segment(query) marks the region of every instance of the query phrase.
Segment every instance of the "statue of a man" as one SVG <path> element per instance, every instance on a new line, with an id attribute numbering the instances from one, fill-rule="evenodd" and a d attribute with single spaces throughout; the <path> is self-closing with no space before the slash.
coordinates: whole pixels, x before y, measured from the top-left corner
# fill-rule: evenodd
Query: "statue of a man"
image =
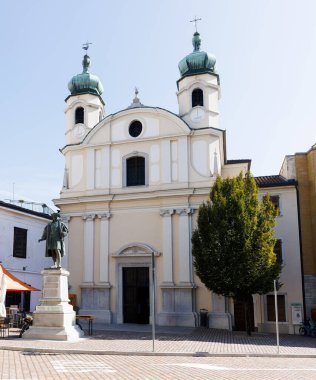
<path id="1" fill-rule="evenodd" d="M 46 250 L 45 257 L 52 257 L 54 264 L 51 268 L 61 268 L 61 259 L 65 254 L 64 237 L 68 234 L 68 229 L 65 224 L 60 221 L 60 215 L 57 213 L 52 213 L 52 222 L 48 223 L 43 232 L 42 238 L 38 240 L 38 242 L 46 240 Z"/>

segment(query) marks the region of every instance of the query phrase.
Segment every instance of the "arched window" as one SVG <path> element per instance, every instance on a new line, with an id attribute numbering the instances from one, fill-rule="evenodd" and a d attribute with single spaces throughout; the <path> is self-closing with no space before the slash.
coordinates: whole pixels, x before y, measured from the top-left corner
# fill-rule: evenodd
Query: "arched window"
<path id="1" fill-rule="evenodd" d="M 203 106 L 203 91 L 201 89 L 197 88 L 198 89 L 194 89 L 192 93 L 192 108 L 198 106 Z"/>
<path id="2" fill-rule="evenodd" d="M 136 186 L 145 185 L 146 176 L 145 175 L 145 158 L 141 156 L 134 156 L 127 159 L 126 160 L 126 186 Z"/>
<path id="3" fill-rule="evenodd" d="M 76 107 L 75 114 L 75 124 L 81 123 L 84 124 L 84 108 L 82 107 L 78 107 L 77 109 Z"/>

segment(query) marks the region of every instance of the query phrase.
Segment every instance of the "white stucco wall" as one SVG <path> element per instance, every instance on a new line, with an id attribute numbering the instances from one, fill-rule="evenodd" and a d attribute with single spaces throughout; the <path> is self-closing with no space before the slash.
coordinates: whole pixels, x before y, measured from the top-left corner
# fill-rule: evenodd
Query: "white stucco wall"
<path id="1" fill-rule="evenodd" d="M 277 218 L 277 224 L 275 228 L 275 238 L 282 240 L 282 250 L 283 268 L 280 277 L 280 281 L 283 285 L 277 294 L 285 296 L 286 318 L 286 322 L 280 322 L 280 326 L 281 332 L 293 332 L 291 309 L 291 304 L 299 304 L 303 306 L 302 281 L 299 232 L 296 191 L 295 186 L 288 186 L 286 187 L 271 188 L 265 189 L 260 189 L 260 197 L 268 193 L 272 196 L 277 194 L 280 198 L 280 214 Z M 261 302 L 263 307 L 262 314 L 259 318 L 262 318 L 262 322 L 265 326 L 265 331 L 274 331 L 276 323 L 267 321 L 266 304 L 266 296 L 261 296 Z"/>
<path id="2" fill-rule="evenodd" d="M 51 266 L 53 261 L 49 258 L 45 258 L 45 242 L 38 243 L 38 239 L 42 237 L 43 229 L 50 220 L 23 212 L 0 206 L 0 259 L 4 267 L 15 276 L 22 281 L 38 289 L 42 289 L 42 283 L 41 270 L 45 267 Z M 22 228 L 27 230 L 27 258 L 19 258 L 13 257 L 14 227 Z M 31 292 L 30 312 L 34 310 L 41 296 L 41 292 Z"/>

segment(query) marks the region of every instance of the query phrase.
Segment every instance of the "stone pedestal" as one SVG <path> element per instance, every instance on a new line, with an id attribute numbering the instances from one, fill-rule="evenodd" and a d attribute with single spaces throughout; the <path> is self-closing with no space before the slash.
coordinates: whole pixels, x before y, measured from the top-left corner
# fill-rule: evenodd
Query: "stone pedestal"
<path id="1" fill-rule="evenodd" d="M 227 309 L 226 300 L 224 296 L 218 295 L 214 293 L 212 293 L 212 310 L 213 311 L 208 314 L 209 322 L 209 327 L 219 329 L 232 330 L 232 319 L 231 314 L 227 312 Z"/>
<path id="2" fill-rule="evenodd" d="M 22 338 L 33 339 L 53 340 L 72 341 L 77 340 L 84 334 L 75 323 L 75 313 L 71 304 L 69 304 L 68 291 L 68 280 L 69 272 L 64 269 L 61 268 L 57 269 L 45 269 L 42 271 L 43 285 L 42 297 L 39 304 L 33 314 L 33 325 L 23 334 Z"/>
<path id="3" fill-rule="evenodd" d="M 100 285 L 90 285 L 81 284 L 81 303 L 80 314 L 92 314 L 96 316 L 98 322 L 107 324 L 111 324 L 112 320 L 112 314 L 110 310 L 110 291 L 111 287 L 110 284 Z"/>
<path id="4" fill-rule="evenodd" d="M 161 286 L 162 294 L 162 312 L 159 313 L 157 317 L 158 325 L 165 326 L 195 326 L 197 321 L 197 314 L 193 311 L 192 307 L 193 303 L 193 292 L 195 291 L 195 287 L 192 283 L 187 285 L 178 286 L 172 285 L 165 285 Z"/>

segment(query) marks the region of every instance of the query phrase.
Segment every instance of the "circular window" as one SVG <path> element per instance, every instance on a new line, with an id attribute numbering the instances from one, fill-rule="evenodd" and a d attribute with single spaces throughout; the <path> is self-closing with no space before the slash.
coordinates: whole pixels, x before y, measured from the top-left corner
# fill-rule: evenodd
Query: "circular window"
<path id="1" fill-rule="evenodd" d="M 139 136 L 141 134 L 142 130 L 142 123 L 140 121 L 136 120 L 132 122 L 129 127 L 129 132 L 130 136 L 134 137 L 134 138 Z"/>

